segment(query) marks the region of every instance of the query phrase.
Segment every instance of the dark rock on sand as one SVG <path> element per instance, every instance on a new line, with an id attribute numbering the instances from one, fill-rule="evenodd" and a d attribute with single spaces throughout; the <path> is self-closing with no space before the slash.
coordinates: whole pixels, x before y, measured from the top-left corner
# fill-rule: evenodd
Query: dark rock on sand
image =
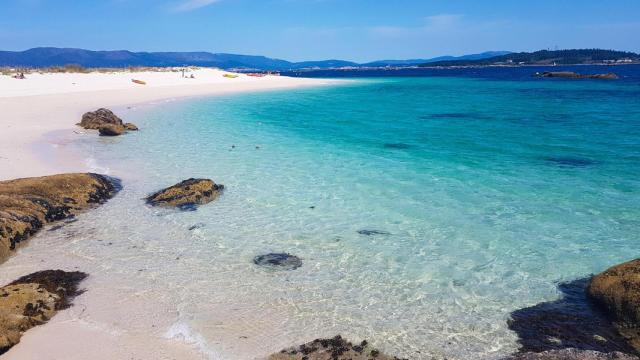
<path id="1" fill-rule="evenodd" d="M 614 80 L 620 78 L 616 74 L 612 73 L 600 74 L 581 74 L 573 72 L 565 71 L 558 72 L 546 72 L 535 74 L 539 77 L 548 78 L 558 78 L 581 79 L 597 79 Z"/>
<path id="2" fill-rule="evenodd" d="M 593 160 L 585 158 L 571 157 L 547 157 L 543 159 L 558 166 L 573 167 L 585 167 L 595 165 L 597 162 Z"/>
<path id="3" fill-rule="evenodd" d="M 390 235 L 390 233 L 385 231 L 377 230 L 373 230 L 363 229 L 356 232 L 359 234 L 367 236 L 382 235 Z"/>
<path id="4" fill-rule="evenodd" d="M 135 124 L 131 123 L 125 123 L 124 126 L 127 131 L 138 131 L 139 129 Z"/>
<path id="5" fill-rule="evenodd" d="M 19 243 L 28 238 L 42 228 L 45 224 L 73 217 L 77 213 L 100 204 L 113 197 L 120 187 L 116 180 L 102 175 L 87 173 L 81 174 L 65 174 L 32 178 L 25 178 L 0 182 L 0 262 L 4 260 Z"/>
<path id="6" fill-rule="evenodd" d="M 74 297 L 83 292 L 77 288 L 79 284 L 88 275 L 80 272 L 67 272 L 60 270 L 48 270 L 31 274 L 21 278 L 4 287 L 0 288 L 0 354 L 4 353 L 17 343 L 24 332 L 35 326 L 45 323 L 60 310 L 70 307 Z"/>
<path id="7" fill-rule="evenodd" d="M 268 253 L 270 254 L 260 255 L 255 257 L 253 261 L 256 265 L 267 268 L 271 269 L 280 270 L 294 270 L 302 266 L 302 261 L 299 257 L 286 253 Z"/>
<path id="8" fill-rule="evenodd" d="M 121 125 L 105 124 L 98 129 L 99 131 L 99 135 L 102 136 L 117 136 L 121 135 L 125 133 L 125 127 Z"/>
<path id="9" fill-rule="evenodd" d="M 563 295 L 561 299 L 554 301 L 541 303 L 531 307 L 514 311 L 508 323 L 509 328 L 518 334 L 521 352 L 539 352 L 569 348 L 607 352 L 618 351 L 628 353 L 635 352 L 620 335 L 604 314 L 592 305 L 588 300 L 586 294 L 587 279 L 581 279 L 566 283 L 560 284 L 559 288 Z"/>
<path id="10" fill-rule="evenodd" d="M 92 112 L 88 112 L 83 115 L 80 123 L 76 124 L 86 129 L 94 129 L 96 130 L 105 125 L 117 125 L 124 126 L 123 121 L 110 110 L 103 108 L 97 110 Z"/>
<path id="11" fill-rule="evenodd" d="M 330 339 L 317 339 L 311 342 L 295 347 L 283 350 L 268 357 L 268 360 L 369 360 L 373 359 L 378 360 L 400 360 L 399 358 L 386 355 L 373 348 L 365 340 L 359 344 L 353 344 L 347 341 L 339 335 Z"/>
<path id="12" fill-rule="evenodd" d="M 539 353 L 531 353 L 519 354 L 508 358 L 505 360 L 638 360 L 639 358 L 635 356 L 618 352 L 605 353 L 588 350 L 570 349 L 564 349 L 560 350 L 556 350 Z"/>
<path id="13" fill-rule="evenodd" d="M 124 134 L 126 130 L 134 131 L 138 130 L 137 126 L 131 123 L 123 123 L 123 121 L 110 110 L 103 108 L 94 111 L 85 113 L 82 117 L 81 122 L 76 124 L 86 129 L 90 129 L 99 130 L 101 136 L 118 136 Z"/>
<path id="14" fill-rule="evenodd" d="M 638 353 L 640 353 L 640 258 L 613 267 L 593 277 L 588 287 L 588 296 L 607 313 L 614 322 L 620 333 L 625 337 Z"/>
<path id="15" fill-rule="evenodd" d="M 215 184 L 212 180 L 206 179 L 195 179 L 191 178 L 183 181 L 177 184 L 157 192 L 146 198 L 147 203 L 153 206 L 176 207 L 185 210 L 195 209 L 198 205 L 202 205 L 210 202 L 218 198 L 225 186 L 219 184 Z"/>

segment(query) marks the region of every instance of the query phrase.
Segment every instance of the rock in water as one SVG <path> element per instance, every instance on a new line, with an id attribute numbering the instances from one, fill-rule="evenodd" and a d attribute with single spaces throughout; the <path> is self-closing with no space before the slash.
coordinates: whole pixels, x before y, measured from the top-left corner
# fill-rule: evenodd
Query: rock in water
<path id="1" fill-rule="evenodd" d="M 378 230 L 374 230 L 365 229 L 357 231 L 358 235 L 359 234 L 367 236 L 382 235 L 390 235 L 390 233 L 385 231 Z"/>
<path id="2" fill-rule="evenodd" d="M 268 357 L 268 360 L 371 360 L 402 360 L 400 358 L 388 356 L 370 347 L 366 340 L 357 345 L 347 341 L 339 335 L 330 339 L 317 339 L 311 342 L 295 347 L 283 350 Z"/>
<path id="3" fill-rule="evenodd" d="M 558 166 L 571 167 L 584 167 L 591 166 L 597 164 L 597 162 L 593 160 L 587 158 L 571 157 L 546 157 L 543 159 Z"/>
<path id="4" fill-rule="evenodd" d="M 537 74 L 537 76 L 545 78 L 559 78 L 582 79 L 596 79 L 611 80 L 620 79 L 615 73 L 597 74 L 581 74 L 573 72 L 567 71 L 560 71 L 558 72 L 544 72 L 540 74 Z"/>
<path id="5" fill-rule="evenodd" d="M 270 254 L 260 255 L 255 257 L 253 261 L 257 265 L 267 268 L 279 270 L 294 270 L 302 266 L 302 260 L 298 257 L 290 254 L 284 253 L 268 253 Z"/>
<path id="6" fill-rule="evenodd" d="M 8 256 L 18 243 L 34 234 L 47 223 L 72 217 L 77 213 L 100 204 L 114 196 L 118 189 L 117 181 L 102 175 L 87 173 L 82 174 L 65 174 L 31 178 L 25 178 L 0 182 L 0 263 Z"/>
<path id="7" fill-rule="evenodd" d="M 94 129 L 99 131 L 101 136 L 116 136 L 124 134 L 127 131 L 137 131 L 138 127 L 131 123 L 123 123 L 123 121 L 110 110 L 103 108 L 94 111 L 85 113 L 82 117 L 81 122 L 76 124 L 86 129 Z"/>
<path id="8" fill-rule="evenodd" d="M 195 179 L 191 178 L 183 181 L 177 184 L 157 192 L 149 196 L 146 200 L 148 204 L 155 206 L 176 207 L 186 209 L 193 208 L 198 205 L 202 205 L 210 202 L 216 199 L 221 193 L 225 186 L 219 184 L 215 184 L 211 179 Z"/>
<path id="9" fill-rule="evenodd" d="M 124 126 L 123 121 L 110 110 L 102 108 L 92 112 L 88 112 L 83 115 L 80 123 L 76 124 L 86 129 L 94 129 L 96 130 L 105 125 L 115 125 Z"/>
<path id="10" fill-rule="evenodd" d="M 121 135 L 125 133 L 125 127 L 121 125 L 105 124 L 106 125 L 102 125 L 99 129 L 99 132 L 100 136 L 117 136 Z"/>
<path id="11" fill-rule="evenodd" d="M 23 332 L 35 326 L 45 323 L 60 310 L 70 307 L 74 297 L 83 292 L 77 288 L 79 284 L 88 275 L 80 272 L 67 272 L 60 270 L 48 270 L 31 274 L 21 278 L 4 287 L 0 288 L 0 354 L 4 353 L 19 342 Z"/>
<path id="12" fill-rule="evenodd" d="M 556 350 L 537 353 L 530 352 L 530 353 L 519 354 L 508 358 L 505 360 L 638 360 L 638 357 L 618 352 L 614 352 L 606 353 L 589 350 L 567 349 L 563 349 L 561 350 Z"/>
<path id="13" fill-rule="evenodd" d="M 411 147 L 411 145 L 403 143 L 385 143 L 384 146 L 384 148 L 391 149 L 410 149 Z"/>
<path id="14" fill-rule="evenodd" d="M 619 332 L 629 340 L 630 345 L 640 352 L 640 258 L 613 267 L 593 277 L 588 287 L 588 294 L 591 299 L 605 310 L 615 322 Z"/>
<path id="15" fill-rule="evenodd" d="M 126 130 L 131 131 L 137 131 L 139 130 L 137 126 L 135 124 L 131 123 L 125 123 L 124 126 Z"/>

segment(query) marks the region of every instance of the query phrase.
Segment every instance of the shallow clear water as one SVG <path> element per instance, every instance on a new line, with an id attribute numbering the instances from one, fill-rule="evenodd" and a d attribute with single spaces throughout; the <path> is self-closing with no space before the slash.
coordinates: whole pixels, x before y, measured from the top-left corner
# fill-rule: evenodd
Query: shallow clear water
<path id="1" fill-rule="evenodd" d="M 128 278 L 162 297 L 174 308 L 172 326 L 158 331 L 168 337 L 195 343 L 211 358 L 246 359 L 263 356 L 280 348 L 339 333 L 353 339 L 366 339 L 386 352 L 415 359 L 436 357 L 494 359 L 517 350 L 516 335 L 507 328 L 507 319 L 513 310 L 557 298 L 556 283 L 586 276 L 619 262 L 636 257 L 640 250 L 640 84 L 636 82 L 516 81 L 440 77 L 422 78 L 367 79 L 345 85 L 190 100 L 123 112 L 127 120 L 137 123 L 142 130 L 117 139 L 88 137 L 76 144 L 88 157 L 124 180 L 124 191 L 110 203 L 80 220 L 95 224 L 85 237 L 113 245 L 97 249 L 94 241 L 76 241 L 59 246 L 80 257 L 100 259 L 98 267 L 112 276 Z M 147 208 L 141 198 L 154 191 L 190 177 L 207 177 L 227 186 L 222 198 L 191 213 Z M 253 256 L 271 252 L 288 252 L 302 257 L 303 267 L 289 272 L 270 272 L 252 264 Z M 388 233 L 366 236 L 358 230 L 376 230 Z"/>

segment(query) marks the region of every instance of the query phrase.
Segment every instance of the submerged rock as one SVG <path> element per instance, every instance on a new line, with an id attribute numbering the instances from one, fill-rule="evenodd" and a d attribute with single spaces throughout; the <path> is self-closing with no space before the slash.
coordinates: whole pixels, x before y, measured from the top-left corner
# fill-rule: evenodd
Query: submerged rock
<path id="1" fill-rule="evenodd" d="M 21 278 L 4 287 L 0 288 L 0 354 L 4 353 L 19 342 L 20 338 L 25 331 L 35 326 L 45 323 L 60 310 L 70 307 L 74 297 L 83 292 L 77 288 L 79 284 L 87 275 L 81 272 L 67 272 L 60 270 L 48 270 L 31 274 Z"/>
<path id="2" fill-rule="evenodd" d="M 356 232 L 359 234 L 367 236 L 380 235 L 390 235 L 390 233 L 385 231 L 377 230 L 373 230 L 363 229 Z"/>
<path id="3" fill-rule="evenodd" d="M 508 358 L 505 360 L 638 360 L 639 358 L 635 356 L 618 352 L 605 353 L 588 350 L 571 349 L 567 349 L 548 351 L 540 353 L 531 353 L 519 354 Z"/>
<path id="4" fill-rule="evenodd" d="M 146 198 L 147 203 L 153 206 L 176 207 L 186 210 L 195 209 L 198 205 L 202 205 L 217 199 L 225 187 L 220 184 L 215 184 L 211 179 L 196 179 L 192 178 L 184 181 L 177 184 L 157 192 Z"/>
<path id="5" fill-rule="evenodd" d="M 373 348 L 365 341 L 355 345 L 345 340 L 339 334 L 335 337 L 330 339 L 317 339 L 311 342 L 295 347 L 283 350 L 268 357 L 268 360 L 368 360 L 372 359 L 379 360 L 400 360 L 399 358 L 386 355 Z"/>
<path id="6" fill-rule="evenodd" d="M 121 135 L 125 133 L 125 127 L 121 125 L 117 125 L 107 124 L 102 126 L 98 129 L 99 131 L 99 135 L 102 136 L 117 136 Z"/>
<path id="7" fill-rule="evenodd" d="M 19 243 L 37 232 L 47 223 L 70 218 L 79 212 L 101 204 L 115 195 L 118 190 L 117 180 L 109 178 L 103 175 L 88 173 L 77 173 L 11 180 L 0 182 L 0 262 L 4 260 Z"/>
<path id="8" fill-rule="evenodd" d="M 256 265 L 267 268 L 279 270 L 294 270 L 302 266 L 302 261 L 299 257 L 286 253 L 268 253 L 270 254 L 260 255 L 255 257 L 253 261 Z"/>
<path id="9" fill-rule="evenodd" d="M 92 112 L 88 112 L 83 115 L 81 121 L 77 125 L 87 129 L 99 130 L 101 136 L 116 136 L 124 134 L 126 130 L 134 131 L 138 130 L 137 126 L 131 123 L 125 123 L 109 109 L 101 108 Z"/>
<path id="10" fill-rule="evenodd" d="M 613 267 L 593 277 L 588 287 L 588 294 L 591 299 L 603 309 L 614 321 L 621 334 L 626 337 L 635 350 L 640 353 L 640 258 Z"/>
<path id="11" fill-rule="evenodd" d="M 593 160 L 585 158 L 571 157 L 547 157 L 543 159 L 549 162 L 553 163 L 559 166 L 574 167 L 583 167 L 595 165 L 597 162 Z"/>
<path id="12" fill-rule="evenodd" d="M 386 143 L 385 145 L 384 143 L 384 148 L 391 149 L 410 149 L 411 147 L 411 145 L 403 143 Z"/>

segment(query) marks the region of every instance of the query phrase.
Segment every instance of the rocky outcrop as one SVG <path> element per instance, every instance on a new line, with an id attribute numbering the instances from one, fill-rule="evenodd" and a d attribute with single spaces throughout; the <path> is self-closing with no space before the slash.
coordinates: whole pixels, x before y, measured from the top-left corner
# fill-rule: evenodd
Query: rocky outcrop
<path id="1" fill-rule="evenodd" d="M 589 350 L 584 350 L 574 349 L 566 349 L 549 351 L 538 353 L 531 353 L 519 354 L 508 358 L 505 360 L 639 360 L 639 358 L 635 356 L 618 352 L 614 352 L 606 353 Z"/>
<path id="2" fill-rule="evenodd" d="M 613 267 L 593 277 L 588 287 L 588 294 L 590 298 L 603 309 L 611 317 L 619 331 L 639 353 L 640 351 L 640 258 Z"/>
<path id="3" fill-rule="evenodd" d="M 399 358 L 388 356 L 373 348 L 365 341 L 355 345 L 347 341 L 339 335 L 330 339 L 317 339 L 311 342 L 293 348 L 285 349 L 269 356 L 268 360 L 368 360 L 372 359 L 379 360 L 400 360 Z"/>
<path id="4" fill-rule="evenodd" d="M 131 123 L 125 123 L 109 109 L 101 108 L 95 111 L 85 113 L 82 117 L 81 122 L 77 124 L 77 125 L 87 129 L 99 130 L 101 136 L 116 136 L 124 134 L 126 129 L 134 131 L 138 130 L 137 126 Z"/>
<path id="5" fill-rule="evenodd" d="M 616 74 L 612 73 L 600 74 L 581 74 L 573 72 L 565 71 L 561 71 L 557 72 L 548 72 L 538 73 L 537 76 L 545 78 L 558 78 L 581 79 L 595 79 L 614 80 L 620 78 Z"/>
<path id="6" fill-rule="evenodd" d="M 78 173 L 19 179 L 0 182 L 0 263 L 16 248 L 19 243 L 34 234 L 48 223 L 72 217 L 79 212 L 101 204 L 115 195 L 118 189 L 117 181 L 102 175 L 87 173 Z"/>
<path id="7" fill-rule="evenodd" d="M 19 342 L 20 338 L 25 331 L 35 326 L 45 323 L 60 310 L 70 307 L 73 298 L 83 292 L 77 288 L 79 284 L 87 275 L 80 272 L 67 272 L 60 270 L 49 270 L 39 272 L 23 277 L 0 289 L 0 354 L 4 353 Z"/>
<path id="8" fill-rule="evenodd" d="M 184 181 L 177 184 L 157 192 L 146 198 L 147 203 L 153 206 L 176 207 L 184 209 L 193 209 L 198 205 L 202 205 L 210 202 L 219 197 L 225 187 L 219 184 L 215 184 L 211 179 L 196 179 L 192 178 Z"/>
<path id="9" fill-rule="evenodd" d="M 124 126 L 120 125 L 107 124 L 102 126 L 98 129 L 99 131 L 99 135 L 102 136 L 118 136 L 124 134 L 126 130 Z"/>

